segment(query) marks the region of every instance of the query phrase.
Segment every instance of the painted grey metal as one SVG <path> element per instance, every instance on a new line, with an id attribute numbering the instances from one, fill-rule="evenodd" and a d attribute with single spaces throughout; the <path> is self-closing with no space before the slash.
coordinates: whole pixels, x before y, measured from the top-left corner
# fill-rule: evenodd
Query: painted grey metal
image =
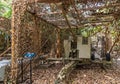
<path id="1" fill-rule="evenodd" d="M 0 62 L 0 81 L 4 81 L 5 73 L 5 69 L 7 65 L 10 65 L 11 60 L 3 60 L 1 61 Z"/>
<path id="2" fill-rule="evenodd" d="M 5 67 L 7 66 L 2 66 L 0 69 L 0 81 L 3 81 L 5 76 Z"/>

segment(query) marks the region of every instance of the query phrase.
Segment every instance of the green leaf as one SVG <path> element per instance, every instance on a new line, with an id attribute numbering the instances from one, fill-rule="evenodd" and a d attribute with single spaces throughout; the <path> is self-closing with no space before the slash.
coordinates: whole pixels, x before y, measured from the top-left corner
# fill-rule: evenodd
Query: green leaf
<path id="1" fill-rule="evenodd" d="M 82 36 L 87 37 L 88 37 L 88 33 L 85 31 L 83 31 L 82 34 Z"/>
<path id="2" fill-rule="evenodd" d="M 0 3 L 0 16 L 7 17 L 5 18 L 10 18 L 12 14 L 11 1 L 13 0 L 1 0 Z"/>

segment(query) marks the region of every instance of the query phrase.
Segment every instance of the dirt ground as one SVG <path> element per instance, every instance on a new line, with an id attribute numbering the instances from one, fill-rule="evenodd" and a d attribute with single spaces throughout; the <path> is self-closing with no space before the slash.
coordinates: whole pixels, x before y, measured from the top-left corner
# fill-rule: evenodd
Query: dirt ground
<path id="1" fill-rule="evenodd" d="M 57 64 L 48 68 L 41 68 L 37 69 L 34 71 L 33 72 L 33 84 L 54 84 L 55 80 L 57 76 L 57 75 L 61 69 L 62 68 L 62 64 Z"/>
<path id="2" fill-rule="evenodd" d="M 76 66 L 78 67 L 74 70 L 73 70 L 68 79 L 68 82 L 65 84 L 120 84 L 120 73 L 119 69 L 120 69 L 119 67 L 111 67 L 108 69 L 104 69 L 97 65 L 86 65 L 84 66 Z M 57 64 L 57 65 L 49 67 L 50 68 L 39 68 L 33 71 L 33 84 L 55 84 L 55 80 L 59 71 L 60 71 L 63 65 L 61 64 Z"/>

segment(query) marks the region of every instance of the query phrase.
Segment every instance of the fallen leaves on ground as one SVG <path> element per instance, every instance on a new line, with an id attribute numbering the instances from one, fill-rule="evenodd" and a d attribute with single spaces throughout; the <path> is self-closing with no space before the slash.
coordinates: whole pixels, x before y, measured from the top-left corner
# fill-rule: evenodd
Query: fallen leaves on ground
<path id="1" fill-rule="evenodd" d="M 69 75 L 68 82 L 65 84 L 120 84 L 120 71 L 119 73 L 117 69 L 107 69 L 107 71 L 106 71 L 99 66 L 91 66 L 87 65 L 85 66 L 78 66 L 78 68 L 77 68 L 71 72 L 70 77 Z M 44 68 L 39 68 L 33 71 L 33 84 L 54 84 L 57 77 L 58 72 L 60 71 L 63 66 L 64 65 L 58 64 L 56 65 L 48 68 L 42 69 Z"/>

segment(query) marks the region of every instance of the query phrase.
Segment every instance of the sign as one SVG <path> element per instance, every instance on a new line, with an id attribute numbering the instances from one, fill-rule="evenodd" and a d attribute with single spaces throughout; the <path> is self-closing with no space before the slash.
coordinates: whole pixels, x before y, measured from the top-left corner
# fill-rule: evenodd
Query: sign
<path id="1" fill-rule="evenodd" d="M 36 54 L 34 53 L 28 52 L 24 54 L 25 59 L 26 58 L 30 58 L 30 59 L 36 56 Z"/>

